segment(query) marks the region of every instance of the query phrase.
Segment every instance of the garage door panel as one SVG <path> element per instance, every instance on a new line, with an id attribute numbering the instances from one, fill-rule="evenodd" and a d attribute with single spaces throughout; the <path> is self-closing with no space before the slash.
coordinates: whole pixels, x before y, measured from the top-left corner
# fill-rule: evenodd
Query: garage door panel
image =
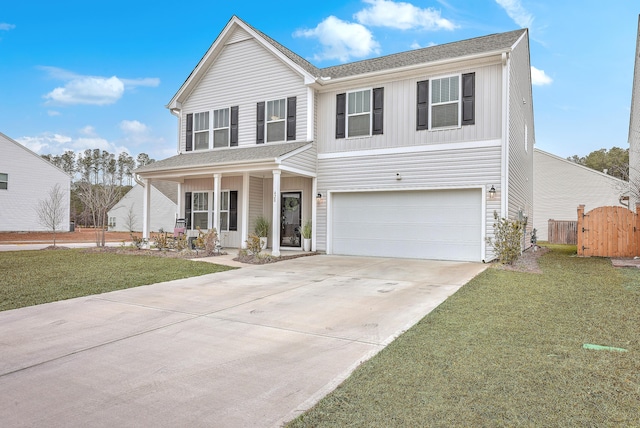
<path id="1" fill-rule="evenodd" d="M 481 191 L 477 189 L 462 189 L 464 190 L 337 193 L 332 194 L 332 252 L 336 254 L 440 259 L 449 260 L 466 260 L 479 261 L 481 257 Z"/>

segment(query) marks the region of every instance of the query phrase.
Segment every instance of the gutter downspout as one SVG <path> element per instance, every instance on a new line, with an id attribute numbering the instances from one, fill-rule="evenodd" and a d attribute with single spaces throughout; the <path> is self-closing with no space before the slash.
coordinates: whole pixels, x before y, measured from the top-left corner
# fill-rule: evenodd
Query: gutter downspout
<path id="1" fill-rule="evenodd" d="M 510 57 L 508 52 L 502 52 L 502 76 L 503 84 L 502 105 L 503 109 L 502 114 L 503 128 L 502 143 L 501 176 L 501 217 L 508 218 L 508 190 L 509 173 L 508 169 L 509 161 L 509 94 Z"/>

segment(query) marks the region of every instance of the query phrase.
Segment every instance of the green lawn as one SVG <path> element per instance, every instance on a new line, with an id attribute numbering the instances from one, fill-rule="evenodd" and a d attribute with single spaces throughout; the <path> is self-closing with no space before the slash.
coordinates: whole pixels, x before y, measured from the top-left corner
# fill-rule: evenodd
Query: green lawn
<path id="1" fill-rule="evenodd" d="M 340 386 L 312 409 L 291 423 L 289 427 L 423 427 L 519 426 L 534 427 L 578 426 L 640 426 L 640 269 L 614 269 L 608 259 L 574 257 L 575 247 L 556 246 L 539 261 L 544 274 L 523 273 L 492 269 L 482 273 L 376 356 L 361 366 Z M 583 344 L 604 345 L 628 349 L 624 352 L 583 349 Z"/>
<path id="2" fill-rule="evenodd" d="M 233 268 L 209 263 L 179 259 L 109 253 L 85 252 L 81 250 L 63 250 L 43 251 L 30 251 L 0 252 L 0 311 L 105 292 L 228 270 Z"/>

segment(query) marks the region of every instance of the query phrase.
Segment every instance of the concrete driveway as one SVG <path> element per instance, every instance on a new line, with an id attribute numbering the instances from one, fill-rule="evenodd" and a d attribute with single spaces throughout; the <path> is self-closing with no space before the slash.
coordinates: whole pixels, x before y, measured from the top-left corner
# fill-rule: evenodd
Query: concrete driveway
<path id="1" fill-rule="evenodd" d="M 295 417 L 336 387 L 363 361 L 374 355 L 486 267 L 471 263 L 331 256 L 321 255 L 130 289 L 9 311 L 0 312 L 0 420 L 2 426 L 126 427 L 131 426 L 275 427 Z"/>

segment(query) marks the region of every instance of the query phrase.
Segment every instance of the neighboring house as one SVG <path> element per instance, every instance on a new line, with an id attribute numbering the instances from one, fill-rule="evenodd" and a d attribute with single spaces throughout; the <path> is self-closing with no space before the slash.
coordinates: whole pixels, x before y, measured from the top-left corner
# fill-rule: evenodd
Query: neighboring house
<path id="1" fill-rule="evenodd" d="M 540 150 L 535 148 L 534 155 L 534 219 L 533 226 L 537 231 L 537 237 L 539 241 L 548 241 L 548 219 L 559 220 L 577 221 L 577 211 L 578 205 L 584 204 L 586 211 L 603 206 L 627 206 L 627 202 L 621 202 L 621 197 L 628 194 L 628 182 Z"/>
<path id="2" fill-rule="evenodd" d="M 69 231 L 70 223 L 70 193 L 71 177 L 65 172 L 9 137 L 0 132 L 0 149 L 3 154 L 0 158 L 0 231 L 46 231 L 51 229 L 42 224 L 37 214 L 38 202 L 48 200 L 51 189 L 58 183 L 65 194 L 65 210 L 59 231 Z"/>
<path id="3" fill-rule="evenodd" d="M 313 223 L 312 249 L 333 254 L 481 261 L 495 258 L 484 238 L 493 236 L 494 212 L 512 218 L 533 212 L 533 148 L 535 140 L 528 31 L 523 29 L 320 69 L 234 16 L 166 107 L 179 119 L 179 154 L 135 170 L 143 181 L 170 180 L 179 183 L 178 211 L 189 221 L 189 227 L 216 228 L 228 234 L 227 246 L 243 247 L 258 215 L 266 216 L 272 223 L 269 245 L 276 256 L 284 248 L 300 248 L 298 228 L 310 219 Z M 150 210 L 146 209 L 143 233 L 148 235 Z M 152 198 L 147 185 L 145 198 Z"/>
<path id="4" fill-rule="evenodd" d="M 176 220 L 177 212 L 177 205 L 178 183 L 167 181 L 154 181 L 151 188 L 150 209 L 151 213 L 149 227 L 149 231 L 157 231 L 161 230 L 173 232 Z M 122 232 L 133 231 L 141 232 L 143 228 L 143 206 L 144 190 L 142 186 L 136 185 L 123 197 L 108 213 L 108 225 L 110 231 L 120 231 Z"/>
<path id="5" fill-rule="evenodd" d="M 638 21 L 638 27 L 636 45 L 634 72 L 630 118 L 629 135 L 628 139 L 629 145 L 629 161 L 630 205 L 631 209 L 635 210 L 635 204 L 640 202 L 640 15 Z"/>

